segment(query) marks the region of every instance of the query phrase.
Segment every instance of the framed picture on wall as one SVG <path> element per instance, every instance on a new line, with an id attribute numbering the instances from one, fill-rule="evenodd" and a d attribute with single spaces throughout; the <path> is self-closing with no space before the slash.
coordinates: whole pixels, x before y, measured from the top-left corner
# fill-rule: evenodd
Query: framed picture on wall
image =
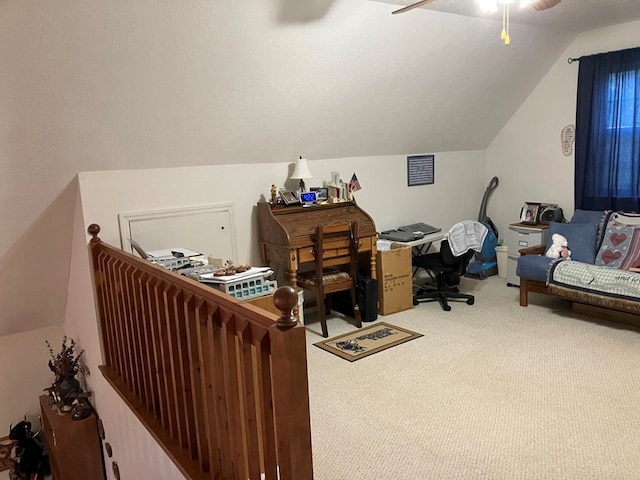
<path id="1" fill-rule="evenodd" d="M 536 224 L 541 203 L 537 202 L 526 202 L 522 210 L 521 219 L 521 223 L 526 224 Z"/>
<path id="2" fill-rule="evenodd" d="M 434 183 L 434 161 L 435 157 L 432 153 L 431 155 L 415 155 L 407 157 L 407 186 L 428 185 Z"/>

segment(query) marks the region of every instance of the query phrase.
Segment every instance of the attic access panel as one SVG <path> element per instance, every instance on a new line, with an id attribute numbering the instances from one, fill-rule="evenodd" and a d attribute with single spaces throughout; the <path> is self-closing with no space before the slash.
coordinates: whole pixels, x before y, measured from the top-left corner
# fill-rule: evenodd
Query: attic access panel
<path id="1" fill-rule="evenodd" d="M 163 209 L 140 212 L 130 212 L 118 214 L 120 226 L 121 249 L 135 254 L 128 239 L 136 240 L 146 251 L 158 250 L 176 247 L 181 247 L 196 251 L 206 256 L 211 256 L 224 260 L 231 259 L 236 262 L 235 234 L 233 230 L 232 203 L 223 203 L 168 209 Z"/>
<path id="2" fill-rule="evenodd" d="M 432 184 L 434 183 L 434 163 L 435 155 L 416 155 L 407 157 L 407 172 L 408 186 L 412 186 Z"/>

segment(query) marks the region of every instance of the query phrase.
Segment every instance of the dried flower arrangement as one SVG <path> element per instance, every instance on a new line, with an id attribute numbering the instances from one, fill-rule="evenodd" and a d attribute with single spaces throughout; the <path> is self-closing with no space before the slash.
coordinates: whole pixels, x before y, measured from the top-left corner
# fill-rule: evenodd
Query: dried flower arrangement
<path id="1" fill-rule="evenodd" d="M 65 378 L 73 377 L 78 373 L 82 373 L 83 367 L 80 360 L 84 352 L 84 349 L 77 354 L 77 344 L 74 340 L 64 335 L 60 353 L 55 354 L 48 340 L 45 340 L 50 353 L 51 358 L 48 363 L 50 370 L 56 374 L 56 380 L 61 380 Z"/>

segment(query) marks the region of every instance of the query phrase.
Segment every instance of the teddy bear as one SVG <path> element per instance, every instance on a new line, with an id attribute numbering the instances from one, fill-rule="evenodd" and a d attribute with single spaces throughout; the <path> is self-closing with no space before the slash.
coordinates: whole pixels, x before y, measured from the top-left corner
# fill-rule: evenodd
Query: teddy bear
<path id="1" fill-rule="evenodd" d="M 569 249 L 567 239 L 562 235 L 556 233 L 552 235 L 552 244 L 547 251 L 546 254 L 547 257 L 556 259 L 558 258 L 562 258 L 566 260 L 571 260 L 571 252 Z"/>

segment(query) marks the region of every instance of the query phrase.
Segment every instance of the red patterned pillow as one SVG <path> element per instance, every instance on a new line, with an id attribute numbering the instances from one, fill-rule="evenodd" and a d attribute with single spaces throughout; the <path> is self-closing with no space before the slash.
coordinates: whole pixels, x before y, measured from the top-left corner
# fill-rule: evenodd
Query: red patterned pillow
<path id="1" fill-rule="evenodd" d="M 612 217 L 608 223 L 604 234 L 600 248 L 596 256 L 595 265 L 604 265 L 625 270 L 640 267 L 640 221 L 635 225 L 627 225 L 619 222 L 624 220 L 620 216 L 617 218 Z"/>

